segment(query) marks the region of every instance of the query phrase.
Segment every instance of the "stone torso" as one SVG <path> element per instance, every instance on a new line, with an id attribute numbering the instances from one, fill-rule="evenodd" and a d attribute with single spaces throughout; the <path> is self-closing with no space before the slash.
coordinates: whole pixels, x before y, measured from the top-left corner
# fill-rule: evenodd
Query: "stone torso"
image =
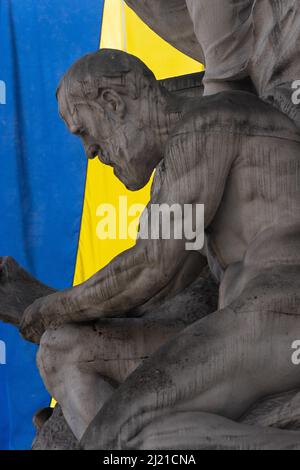
<path id="1" fill-rule="evenodd" d="M 228 92 L 204 98 L 193 104 L 193 109 L 188 111 L 175 129 L 168 145 L 167 156 L 161 164 L 152 189 L 153 196 L 157 193 L 170 169 L 174 166 L 172 149 L 182 147 L 182 168 L 190 172 L 191 193 L 198 194 L 197 203 L 206 203 L 205 199 L 212 198 L 216 199 L 216 209 L 212 220 L 206 220 L 206 229 L 212 256 L 216 257 L 218 263 L 224 271 L 227 266 L 242 261 L 252 247 L 255 252 L 251 254 L 251 262 L 255 262 L 257 251 L 258 255 L 257 263 L 288 262 L 295 257 L 295 236 L 299 234 L 300 172 L 300 135 L 291 120 L 251 94 L 238 92 Z M 208 165 L 208 158 L 217 160 L 209 171 L 223 171 L 224 191 L 222 196 L 222 187 L 216 189 L 221 194 L 212 194 L 209 187 L 205 187 L 207 182 L 205 175 Z M 228 171 L 222 170 L 221 159 L 228 159 Z M 189 139 L 189 147 L 184 146 Z M 280 245 L 280 251 L 275 248 Z"/>

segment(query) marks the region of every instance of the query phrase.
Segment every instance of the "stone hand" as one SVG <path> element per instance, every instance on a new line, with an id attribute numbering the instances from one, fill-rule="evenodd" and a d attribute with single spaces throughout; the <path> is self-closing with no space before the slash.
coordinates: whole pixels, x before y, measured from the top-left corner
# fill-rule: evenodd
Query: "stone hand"
<path id="1" fill-rule="evenodd" d="M 27 272 L 11 257 L 0 257 L 0 321 L 2 321 L 18 327 L 22 319 L 25 309 L 33 303 L 36 299 L 44 297 L 55 292 L 55 290 L 45 285 L 40 282 Z"/>
<path id="2" fill-rule="evenodd" d="M 20 331 L 23 338 L 31 342 L 39 344 L 42 334 L 51 326 L 58 326 L 63 324 L 62 316 L 59 312 L 58 306 L 59 302 L 58 301 L 59 293 L 55 293 L 35 300 L 25 311 L 20 326 Z"/>

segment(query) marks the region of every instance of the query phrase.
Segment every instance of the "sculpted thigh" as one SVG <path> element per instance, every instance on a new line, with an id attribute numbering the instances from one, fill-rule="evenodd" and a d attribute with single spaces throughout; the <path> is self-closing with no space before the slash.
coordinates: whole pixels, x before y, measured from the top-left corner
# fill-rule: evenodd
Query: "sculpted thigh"
<path id="1" fill-rule="evenodd" d="M 54 376 L 65 373 L 71 365 L 75 365 L 83 372 L 95 372 L 118 383 L 123 382 L 136 368 L 168 339 L 184 326 L 175 322 L 161 321 L 155 319 L 133 318 L 112 318 L 110 319 L 103 319 L 95 323 L 87 324 L 71 324 L 55 329 L 50 329 L 46 331 L 41 340 L 37 361 L 41 373 L 47 382 Z"/>
<path id="2" fill-rule="evenodd" d="M 110 378 L 119 383 L 123 382 L 131 372 L 165 343 L 190 324 L 214 311 L 217 305 L 218 288 L 205 267 L 201 275 L 189 286 L 180 293 L 173 297 L 142 309 L 137 313 L 140 317 L 104 318 L 93 323 L 66 325 L 57 329 L 49 329 L 43 336 L 38 357 L 39 364 L 43 363 L 43 371 L 59 371 L 71 364 L 77 364 L 82 370 L 93 371 Z"/>
<path id="3" fill-rule="evenodd" d="M 175 411 L 182 412 L 196 410 L 230 417 L 237 420 L 255 403 L 262 398 L 296 389 L 300 383 L 300 376 L 292 361 L 292 342 L 300 337 L 299 280 L 299 266 L 278 266 L 261 273 L 247 283 L 241 295 L 226 308 L 218 311 L 194 323 L 173 337 L 131 374 L 115 393 L 91 424 L 82 442 L 85 448 L 121 448 L 135 435 L 157 417 Z"/>

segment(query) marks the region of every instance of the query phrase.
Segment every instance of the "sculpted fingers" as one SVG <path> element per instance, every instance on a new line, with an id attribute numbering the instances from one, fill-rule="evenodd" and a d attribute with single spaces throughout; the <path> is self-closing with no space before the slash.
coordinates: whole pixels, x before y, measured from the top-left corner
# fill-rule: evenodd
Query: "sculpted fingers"
<path id="1" fill-rule="evenodd" d="M 41 337 L 45 330 L 45 325 L 42 310 L 43 299 L 38 299 L 31 305 L 25 310 L 20 326 L 20 332 L 24 339 L 34 343 L 39 343 Z"/>

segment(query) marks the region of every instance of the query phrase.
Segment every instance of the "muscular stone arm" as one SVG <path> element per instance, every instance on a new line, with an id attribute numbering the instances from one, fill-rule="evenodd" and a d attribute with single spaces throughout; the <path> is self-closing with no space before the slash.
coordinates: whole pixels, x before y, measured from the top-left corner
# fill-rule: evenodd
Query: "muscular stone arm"
<path id="1" fill-rule="evenodd" d="M 171 282 L 191 254 L 186 248 L 186 239 L 174 239 L 173 228 L 182 223 L 182 219 L 176 215 L 172 221 L 171 228 L 171 239 L 145 240 L 139 239 L 134 247 L 119 255 L 107 266 L 81 285 L 54 295 L 39 306 L 44 323 L 43 328 L 69 322 L 80 322 L 98 319 L 102 317 L 117 316 L 124 314 L 130 310 L 143 304 L 157 294 Z M 228 144 L 224 146 L 224 137 L 216 135 L 208 136 L 195 133 L 176 137 L 168 148 L 165 160 L 165 171 L 159 182 L 160 188 L 153 191 L 153 196 L 148 206 L 155 204 L 180 204 L 182 208 L 184 204 L 205 204 L 205 225 L 209 224 L 218 208 L 222 195 L 230 165 L 230 159 L 227 154 Z M 26 318 L 22 330 L 26 335 Z"/>

